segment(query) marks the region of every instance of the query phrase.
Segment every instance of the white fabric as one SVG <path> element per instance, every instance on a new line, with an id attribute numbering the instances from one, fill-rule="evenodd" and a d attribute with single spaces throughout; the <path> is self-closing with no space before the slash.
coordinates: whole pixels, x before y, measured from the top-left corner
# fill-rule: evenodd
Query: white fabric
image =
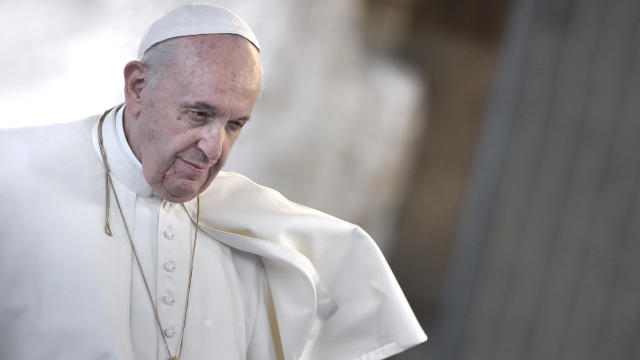
<path id="1" fill-rule="evenodd" d="M 242 36 L 251 42 L 260 51 L 260 47 L 257 38 L 249 26 L 239 17 L 227 9 L 215 5 L 203 3 L 193 3 L 176 8 L 153 23 L 140 43 L 137 56 L 142 57 L 145 52 L 155 44 L 168 39 L 177 37 L 204 34 L 234 34 Z"/>
<path id="2" fill-rule="evenodd" d="M 263 274 L 261 267 L 257 267 L 249 282 L 243 278 L 244 284 L 248 288 L 238 287 L 241 280 L 233 266 L 231 251 L 228 247 L 210 239 L 204 234 L 200 234 L 194 265 L 193 287 L 189 309 L 190 314 L 183 355 L 187 358 L 205 358 L 208 351 L 214 350 L 219 357 L 227 359 L 243 358 L 245 352 L 237 350 L 247 348 L 257 311 L 266 311 L 262 296 Z M 177 355 L 184 312 L 192 241 L 195 229 L 182 206 L 163 201 L 157 196 L 138 196 L 127 188 L 127 184 L 146 183 L 140 167 L 138 171 L 122 171 L 123 167 L 115 166 L 113 170 L 114 181 L 120 181 L 125 186 L 118 190 L 118 196 L 127 195 L 129 201 L 121 200 L 134 241 L 137 250 L 164 328 L 174 334 L 166 339 L 172 353 Z M 167 357 L 165 347 L 157 327 L 142 278 L 132 257 L 130 324 L 134 352 L 137 359 L 163 359 Z M 103 127 L 104 142 L 109 162 L 115 164 L 131 163 L 127 170 L 139 164 L 124 137 L 122 116 L 124 105 L 117 110 L 115 118 L 110 116 Z M 226 333 L 233 336 L 221 336 L 219 329 L 234 329 L 243 331 Z M 195 218 L 195 200 L 185 204 Z M 250 308 L 238 308 L 244 299 L 250 299 Z M 121 222 L 117 210 L 111 223 L 117 224 Z M 97 142 L 97 125 L 92 130 L 95 146 Z M 149 190 L 145 187 L 143 194 L 148 194 Z M 244 319 L 238 314 L 247 314 Z M 238 322 L 245 322 L 241 327 Z M 268 332 L 268 327 L 261 330 Z"/>
<path id="3" fill-rule="evenodd" d="M 120 143 L 121 148 L 123 148 L 125 152 L 131 161 L 142 171 L 142 165 L 133 152 L 128 143 L 124 129 L 124 112 L 125 106 L 120 106 L 117 110 L 115 119 L 116 127 L 117 137 Z"/>
<path id="4" fill-rule="evenodd" d="M 426 339 L 378 248 L 361 228 L 288 201 L 275 191 L 258 185 L 237 174 L 221 173 L 201 197 L 201 238 L 194 272 L 193 305 L 185 338 L 184 359 L 276 359 L 270 328 L 278 331 L 284 359 L 379 359 L 397 353 Z M 113 237 L 104 235 L 104 171 L 91 134 L 97 118 L 41 128 L 0 131 L 0 153 L 8 154 L 0 169 L 0 286 L 6 290 L 0 306 L 0 345 L 4 357 L 20 359 L 164 359 L 158 333 L 149 333 L 154 326 L 144 305 L 129 245 L 113 200 L 110 208 Z M 118 142 L 113 110 L 105 121 L 105 144 L 109 153 L 116 188 L 129 224 L 133 224 L 136 242 L 147 246 L 143 261 L 154 276 L 154 295 L 160 298 L 171 290 L 179 301 L 183 274 L 172 279 L 160 268 L 168 258 L 181 265 L 188 261 L 189 244 L 177 246 L 163 238 L 165 229 L 173 230 L 174 239 L 190 239 L 193 229 L 177 205 L 165 211 L 161 200 L 151 196 L 151 189 Z M 167 306 L 160 316 L 173 325 L 182 314 Z M 272 302 L 274 313 L 265 309 L 264 301 Z M 193 201 L 185 205 L 193 212 Z M 263 298 L 268 289 L 272 296 Z"/>

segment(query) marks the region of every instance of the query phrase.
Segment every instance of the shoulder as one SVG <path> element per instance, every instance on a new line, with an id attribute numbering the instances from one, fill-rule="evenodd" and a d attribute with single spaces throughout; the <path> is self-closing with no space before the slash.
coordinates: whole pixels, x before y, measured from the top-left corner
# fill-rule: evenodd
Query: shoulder
<path id="1" fill-rule="evenodd" d="M 352 248 L 362 246 L 367 247 L 372 244 L 371 238 L 358 226 L 309 207 L 301 205 L 287 199 L 275 190 L 259 185 L 242 175 L 234 173 L 221 173 L 209 188 L 201 196 L 201 217 L 210 227 L 232 233 L 275 242 L 298 251 L 314 262 L 336 244 L 347 252 Z M 332 256 L 336 255 L 340 251 L 336 250 Z"/>
<path id="2" fill-rule="evenodd" d="M 96 117 L 90 117 L 78 121 L 41 126 L 7 129 L 0 130 L 0 149 L 4 155 L 11 157 L 33 156 L 37 154 L 49 154 L 52 150 L 77 147 L 80 144 L 89 144 L 91 140 L 90 135 L 92 125 L 95 121 Z"/>
<path id="3" fill-rule="evenodd" d="M 76 169 L 89 170 L 98 159 L 91 142 L 91 129 L 96 117 L 92 117 L 72 122 L 42 126 L 0 130 L 0 152 L 3 156 L 3 161 L 0 165 L 0 182 L 6 192 L 9 187 L 20 188 L 44 185 L 52 186 L 60 176 L 68 175 Z"/>
<path id="4" fill-rule="evenodd" d="M 245 176 L 234 172 L 220 172 L 212 184 L 200 197 L 207 202 L 214 203 L 224 203 L 226 212 L 238 208 L 242 208 L 245 212 L 250 208 L 260 211 L 272 211 L 283 213 L 312 216 L 326 219 L 332 221 L 343 221 L 325 213 L 317 210 L 297 203 L 286 198 L 279 192 L 271 188 L 258 184 Z"/>
<path id="5" fill-rule="evenodd" d="M 63 151 L 82 150 L 81 146 L 91 145 L 91 128 L 96 119 L 95 117 L 89 117 L 78 121 L 42 126 L 7 129 L 0 130 L 0 148 L 3 155 L 10 158 L 17 158 L 23 160 L 30 158 L 41 156 L 47 157 Z"/>
<path id="6" fill-rule="evenodd" d="M 219 222 L 232 226 L 222 228 L 231 229 L 243 228 L 247 226 L 254 229 L 258 228 L 283 230 L 290 227 L 328 234 L 361 232 L 362 230 L 356 225 L 309 207 L 290 200 L 274 189 L 258 184 L 241 174 L 230 172 L 221 172 L 207 190 L 201 194 L 201 208 L 207 218 L 214 217 L 218 220 L 212 219 L 214 223 Z"/>
<path id="7" fill-rule="evenodd" d="M 84 131 L 90 131 L 92 125 L 97 119 L 97 114 L 83 119 L 70 122 L 51 124 L 47 125 L 2 129 L 0 129 L 0 137 L 4 140 L 9 140 L 17 138 L 21 138 L 21 140 L 28 140 L 34 137 L 45 137 L 53 135 L 66 134 L 74 134 Z"/>
<path id="8" fill-rule="evenodd" d="M 245 193 L 250 193 L 255 195 L 277 197 L 283 196 L 276 191 L 270 188 L 258 184 L 247 177 L 238 173 L 221 171 L 217 176 L 211 185 L 200 197 L 207 197 L 236 196 Z"/>
<path id="9" fill-rule="evenodd" d="M 274 239 L 281 236 L 285 233 L 290 236 L 296 233 L 298 237 L 336 237 L 361 231 L 358 226 L 315 209 L 297 203 L 288 199 L 277 191 L 268 187 L 257 184 L 245 176 L 236 173 L 226 172 L 221 172 L 208 189 L 201 196 L 201 208 L 205 217 L 221 229 L 246 235 Z"/>

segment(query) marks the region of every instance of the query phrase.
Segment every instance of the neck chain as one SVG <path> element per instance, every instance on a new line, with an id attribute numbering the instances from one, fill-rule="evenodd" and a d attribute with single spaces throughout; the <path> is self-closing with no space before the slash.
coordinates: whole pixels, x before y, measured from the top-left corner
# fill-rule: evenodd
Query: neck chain
<path id="1" fill-rule="evenodd" d="M 187 290 L 187 294 L 178 354 L 172 355 L 167 342 L 159 316 L 157 306 L 153 299 L 147 279 L 145 275 L 131 234 L 127 224 L 116 192 L 110 174 L 110 169 L 103 143 L 102 128 L 105 117 L 112 109 L 108 109 L 101 117 L 98 124 L 98 140 L 101 154 L 105 170 L 105 202 L 106 208 L 105 221 L 105 231 L 107 235 L 112 236 L 109 220 L 110 197 L 110 193 L 113 192 L 114 197 L 136 261 L 137 266 L 141 274 L 149 301 L 153 309 L 155 319 L 164 344 L 170 360 L 180 360 L 182 352 L 184 335 L 186 324 L 192 278 L 194 257 L 195 253 L 199 223 L 200 205 L 200 199 L 198 194 L 197 198 L 196 225 L 191 254 Z M 191 217 L 183 203 L 180 205 L 187 213 L 191 219 Z"/>

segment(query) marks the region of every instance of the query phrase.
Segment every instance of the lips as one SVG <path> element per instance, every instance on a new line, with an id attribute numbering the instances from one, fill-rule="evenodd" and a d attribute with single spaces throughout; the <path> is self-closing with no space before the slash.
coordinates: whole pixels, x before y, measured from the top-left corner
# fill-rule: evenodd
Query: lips
<path id="1" fill-rule="evenodd" d="M 209 168 L 208 166 L 204 166 L 190 162 L 182 158 L 178 157 L 178 159 L 179 159 L 186 164 L 188 168 L 189 168 L 193 171 L 199 173 L 207 172 Z"/>

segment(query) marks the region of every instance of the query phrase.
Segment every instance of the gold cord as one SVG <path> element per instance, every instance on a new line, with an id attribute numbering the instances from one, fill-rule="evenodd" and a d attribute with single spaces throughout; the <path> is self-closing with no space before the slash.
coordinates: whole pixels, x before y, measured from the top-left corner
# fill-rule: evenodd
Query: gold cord
<path id="1" fill-rule="evenodd" d="M 110 194 L 109 190 L 110 184 L 110 169 L 107 161 L 106 154 L 104 149 L 102 131 L 102 125 L 107 114 L 115 108 L 110 108 L 105 111 L 99 120 L 98 129 L 98 138 L 99 146 L 105 169 L 105 226 L 104 228 L 105 232 L 108 236 L 112 236 L 112 232 L 110 226 Z"/>
<path id="2" fill-rule="evenodd" d="M 187 310 L 189 306 L 190 292 L 192 282 L 193 264 L 193 260 L 195 255 L 195 251 L 197 242 L 197 236 L 199 227 L 200 205 L 200 198 L 198 194 L 196 202 L 197 202 L 196 218 L 195 231 L 193 244 L 192 249 L 190 266 L 187 290 L 187 295 L 184 315 L 182 329 L 183 329 L 179 349 L 179 353 L 177 360 L 181 357 L 183 344 L 184 333 L 186 328 L 187 314 Z M 191 216 L 186 208 L 182 202 L 181 204 L 182 207 L 187 214 L 191 220 Z"/>

